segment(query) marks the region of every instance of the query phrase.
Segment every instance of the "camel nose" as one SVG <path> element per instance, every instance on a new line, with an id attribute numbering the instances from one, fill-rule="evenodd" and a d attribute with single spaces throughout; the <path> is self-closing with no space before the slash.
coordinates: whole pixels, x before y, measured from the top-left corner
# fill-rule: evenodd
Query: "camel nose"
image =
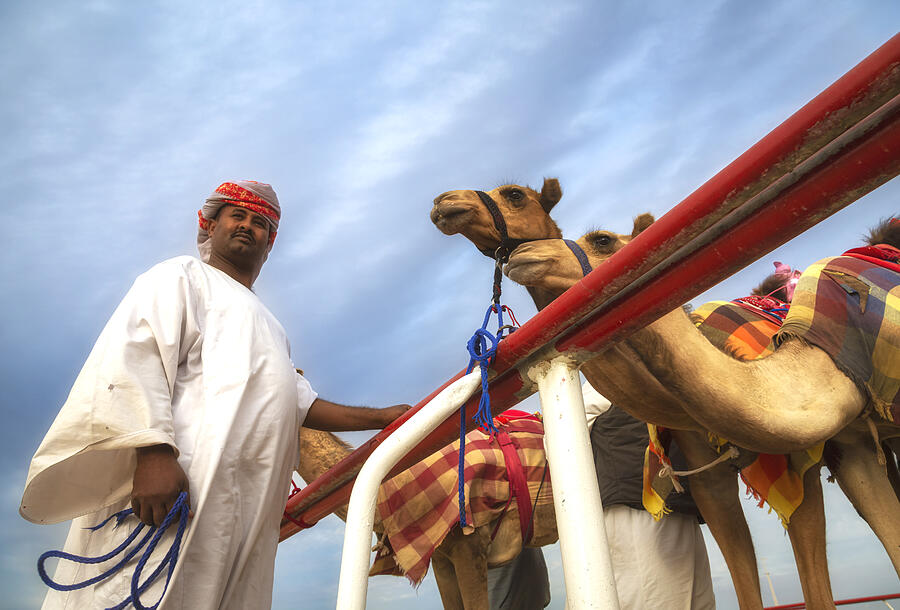
<path id="1" fill-rule="evenodd" d="M 451 196 L 452 191 L 448 191 L 441 194 L 436 197 L 433 201 L 433 207 L 430 214 L 430 218 L 432 222 L 436 224 L 438 221 L 442 219 L 443 215 L 441 211 L 441 204 L 443 200 Z"/>
<path id="2" fill-rule="evenodd" d="M 445 198 L 451 194 L 451 192 L 444 192 L 436 197 L 433 201 L 433 204 L 436 206 Z"/>

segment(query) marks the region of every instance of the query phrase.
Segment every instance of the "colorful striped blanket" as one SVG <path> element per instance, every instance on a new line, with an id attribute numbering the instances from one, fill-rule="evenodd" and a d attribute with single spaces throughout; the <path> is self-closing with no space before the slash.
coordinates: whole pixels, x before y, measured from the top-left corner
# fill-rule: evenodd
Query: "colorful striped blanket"
<path id="1" fill-rule="evenodd" d="M 665 515 L 671 512 L 666 503 L 667 498 L 676 489 L 672 478 L 659 476 L 660 470 L 665 466 L 671 467 L 671 462 L 668 456 L 671 439 L 670 431 L 666 428 L 647 423 L 649 437 L 648 446 L 645 452 L 642 479 L 642 503 L 645 509 L 658 521 Z"/>
<path id="2" fill-rule="evenodd" d="M 432 554 L 459 520 L 458 476 L 459 444 L 458 440 L 405 471 L 383 483 L 379 491 L 376 511 L 385 528 L 386 543 L 377 555 L 370 574 L 403 574 L 416 586 L 426 575 Z M 498 442 L 477 428 L 466 435 L 465 462 L 466 533 L 492 522 L 503 513 L 509 503 L 509 510 L 515 509 L 515 501 L 510 501 L 510 488 L 502 451 Z M 537 417 L 510 419 L 501 416 L 494 419 L 495 426 L 505 429 L 512 439 L 525 472 L 531 500 L 538 505 L 552 503 L 552 492 L 543 443 L 543 424 Z"/>
<path id="3" fill-rule="evenodd" d="M 692 320 L 704 336 L 719 349 L 726 351 L 743 361 L 766 357 L 775 351 L 773 338 L 779 330 L 787 305 L 773 298 L 748 297 L 731 301 L 714 301 L 703 305 L 692 313 Z M 807 470 L 821 460 L 824 445 L 819 445 L 811 449 L 787 455 L 760 454 L 755 461 L 741 470 L 741 477 L 761 506 L 766 502 L 786 526 L 790 517 L 803 500 L 803 477 Z M 657 476 L 661 466 L 670 464 L 666 455 L 669 440 L 667 432 L 650 425 L 650 442 L 645 455 L 643 504 L 657 520 L 668 512 L 664 501 L 674 488 L 670 478 Z M 723 439 L 713 438 L 714 445 L 720 450 L 727 442 Z"/>
<path id="4" fill-rule="evenodd" d="M 849 251 L 849 255 L 823 259 L 808 268 L 799 281 L 790 311 L 775 341 L 780 343 L 791 337 L 798 337 L 828 353 L 841 371 L 848 375 L 870 399 L 877 414 L 886 421 L 900 422 L 900 273 L 896 264 L 867 257 L 852 256 L 857 251 Z"/>
<path id="5" fill-rule="evenodd" d="M 782 310 L 786 313 L 788 305 L 769 296 L 762 307 L 755 306 L 743 299 L 732 301 L 712 301 L 701 306 L 691 313 L 691 318 L 697 328 L 713 345 L 722 350 L 726 350 L 740 360 L 751 360 L 768 356 L 774 351 L 773 337 L 780 328 L 783 315 L 778 315 Z"/>

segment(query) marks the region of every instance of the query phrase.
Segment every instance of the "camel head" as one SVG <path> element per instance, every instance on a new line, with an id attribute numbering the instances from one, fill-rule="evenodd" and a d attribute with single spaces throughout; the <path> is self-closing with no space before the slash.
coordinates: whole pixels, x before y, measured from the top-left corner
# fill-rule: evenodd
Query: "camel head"
<path id="1" fill-rule="evenodd" d="M 540 193 L 528 187 L 512 184 L 504 185 L 486 192 L 496 203 L 505 221 L 509 238 L 514 240 L 556 238 L 562 237 L 561 232 L 549 214 L 562 195 L 558 180 L 554 178 L 546 178 Z M 438 229 L 446 235 L 461 234 L 475 244 L 478 249 L 484 252 L 497 250 L 501 242 L 501 237 L 496 227 L 492 215 L 474 190 L 455 190 L 446 192 L 435 198 L 430 217 Z"/>
<path id="2" fill-rule="evenodd" d="M 513 251 L 505 268 L 506 275 L 515 282 L 525 286 L 545 289 L 560 294 L 584 277 L 582 268 L 577 258 L 562 239 L 550 239 L 522 244 Z M 631 234 L 619 234 L 604 230 L 592 230 L 575 241 L 584 251 L 592 267 L 595 268 L 624 246 L 653 222 L 654 218 L 649 214 L 642 214 L 634 219 L 634 226 Z"/>

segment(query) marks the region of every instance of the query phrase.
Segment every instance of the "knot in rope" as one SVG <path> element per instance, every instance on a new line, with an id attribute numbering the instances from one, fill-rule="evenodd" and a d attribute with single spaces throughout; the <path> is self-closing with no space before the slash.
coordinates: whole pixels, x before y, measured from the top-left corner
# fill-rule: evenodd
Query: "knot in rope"
<path id="1" fill-rule="evenodd" d="M 188 505 L 186 492 L 181 492 L 172 508 L 159 527 L 150 527 L 145 535 L 134 547 L 127 551 L 121 560 L 103 573 L 78 583 L 66 585 L 53 581 L 46 572 L 45 564 L 46 560 L 54 557 L 84 564 L 98 564 L 109 560 L 124 552 L 135 539 L 145 526 L 141 521 L 124 542 L 107 554 L 97 557 L 86 557 L 55 550 L 45 552 L 38 559 L 38 572 L 40 577 L 47 586 L 57 591 L 70 591 L 85 588 L 106 579 L 119 570 L 147 545 L 138 562 L 131 580 L 131 595 L 123 601 L 107 610 L 121 610 L 131 604 L 138 610 L 155 610 L 159 605 L 171 579 L 177 560 L 190 509 Z M 178 526 L 171 546 L 160 563 L 142 584 L 140 576 L 155 548 L 176 517 L 178 518 Z M 169 566 L 162 595 L 155 605 L 147 607 L 142 604 L 139 597 L 159 576 Z M 99 524 L 86 529 L 93 531 L 99 530 L 115 517 L 114 529 L 119 527 L 126 518 L 133 513 L 133 509 L 126 509 L 112 515 Z"/>
<path id="2" fill-rule="evenodd" d="M 475 362 L 480 365 L 483 361 L 488 365 L 495 354 L 500 340 L 483 327 L 476 330 L 467 343 L 467 349 L 470 355 L 470 363 L 468 368 L 470 373 Z"/>
<path id="3" fill-rule="evenodd" d="M 386 532 L 383 532 L 381 535 L 376 537 L 376 543 L 371 547 L 371 551 L 380 554 L 388 549 L 387 545 L 385 544 Z"/>
<path id="4" fill-rule="evenodd" d="M 688 476 L 700 473 L 711 468 L 725 461 L 739 457 L 740 453 L 737 447 L 730 445 L 726 451 L 711 462 L 705 465 L 695 469 L 686 471 L 678 471 L 674 470 L 670 463 L 664 464 L 658 472 L 658 478 L 670 478 L 674 489 L 679 493 L 683 493 L 684 489 L 678 481 L 676 476 Z"/>
<path id="5" fill-rule="evenodd" d="M 503 317 L 504 310 L 509 311 L 508 307 L 492 303 L 487 309 L 482 326 L 476 330 L 467 343 L 467 348 L 470 358 L 466 373 L 470 373 L 477 362 L 481 370 L 482 382 L 482 392 L 478 409 L 475 414 L 474 420 L 484 432 L 492 434 L 496 433 L 490 408 L 490 399 L 488 389 L 488 367 L 492 364 L 505 329 L 511 333 L 515 328 L 504 324 Z M 493 313 L 497 313 L 498 323 L 498 331 L 496 336 L 486 329 Z"/>

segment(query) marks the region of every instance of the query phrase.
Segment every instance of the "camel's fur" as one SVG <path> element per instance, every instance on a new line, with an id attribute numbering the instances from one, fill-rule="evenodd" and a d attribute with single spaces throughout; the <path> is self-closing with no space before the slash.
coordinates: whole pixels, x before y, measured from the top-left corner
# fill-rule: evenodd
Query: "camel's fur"
<path id="1" fill-rule="evenodd" d="M 444 608 L 448 610 L 488 610 L 487 569 L 500 566 L 515 558 L 522 551 L 522 540 L 517 509 L 514 502 L 502 518 L 495 538 L 491 542 L 491 536 L 497 524 L 496 520 L 478 528 L 471 534 L 463 535 L 459 527 L 453 528 L 432 555 L 432 566 Z M 306 482 L 314 480 L 350 453 L 352 448 L 333 434 L 301 427 L 300 432 L 300 462 L 297 471 Z M 533 534 L 529 546 L 541 546 L 555 543 L 557 538 L 553 503 L 541 503 L 535 507 Z M 347 506 L 345 505 L 334 511 L 342 520 L 346 520 Z M 377 534 L 384 530 L 376 512 L 374 529 Z"/>
<path id="2" fill-rule="evenodd" d="M 887 244 L 900 249 L 900 218 L 889 218 L 882 220 L 875 226 L 871 229 L 865 239 L 865 242 L 869 245 Z"/>
<path id="3" fill-rule="evenodd" d="M 616 346 L 614 354 L 591 362 L 601 369 L 596 386 L 600 392 L 617 389 L 604 387 L 604 375 L 608 375 L 608 360 L 615 358 L 618 376 L 632 368 L 633 377 L 678 397 L 668 406 L 673 410 L 665 420 L 685 423 L 684 416 L 745 448 L 772 453 L 788 453 L 831 439 L 843 449 L 842 467 L 833 475 L 883 543 L 895 567 L 900 575 L 900 528 L 895 524 L 900 502 L 892 491 L 887 469 L 877 461 L 872 438 L 862 433 L 858 419 L 867 400 L 851 380 L 842 374 L 824 351 L 797 340 L 789 341 L 768 358 L 743 363 L 714 348 L 693 325 L 680 307 Z M 570 284 L 581 278 L 580 267 L 562 242 L 553 240 L 522 245 L 511 257 L 508 269 L 510 277 L 531 286 L 560 285 L 567 277 Z M 809 562 L 806 557 L 804 540 L 824 539 L 824 525 L 814 537 L 796 535 L 801 549 L 794 547 L 801 575 L 805 565 L 811 565 L 818 573 L 824 561 L 824 545 Z M 587 235 L 580 241 L 595 267 L 608 256 L 592 248 Z M 533 271 L 539 259 L 554 260 L 553 270 L 546 281 Z M 896 437 L 899 428 L 892 424 L 879 424 L 880 438 Z M 820 591 L 824 592 L 826 582 L 820 575 Z M 803 524 L 808 508 L 798 514 Z M 593 385 L 595 380 L 588 376 L 589 367 L 583 369 Z M 846 437 L 856 437 L 856 442 L 846 442 Z M 796 512 L 790 526 L 798 523 Z M 518 266 L 520 255 L 526 264 Z"/>

